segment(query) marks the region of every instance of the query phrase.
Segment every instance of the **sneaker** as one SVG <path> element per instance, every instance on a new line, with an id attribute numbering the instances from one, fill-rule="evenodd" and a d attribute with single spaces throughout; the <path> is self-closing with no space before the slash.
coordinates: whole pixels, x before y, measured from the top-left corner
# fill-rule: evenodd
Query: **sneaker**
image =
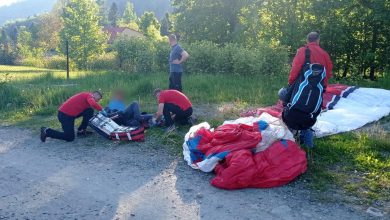
<path id="1" fill-rule="evenodd" d="M 77 131 L 77 136 L 80 137 L 85 137 L 90 135 L 94 133 L 92 131 L 84 130 L 80 130 L 82 131 Z"/>
<path id="2" fill-rule="evenodd" d="M 40 140 L 43 142 L 45 142 L 47 137 L 46 130 L 48 128 L 44 127 L 41 127 L 40 132 Z"/>
<path id="3" fill-rule="evenodd" d="M 176 126 L 174 125 L 172 125 L 166 128 L 165 129 L 165 133 L 171 133 L 175 131 L 176 130 Z"/>
<path id="4" fill-rule="evenodd" d="M 303 145 L 307 146 L 309 148 L 313 148 L 314 146 L 314 136 L 313 131 L 312 129 L 308 129 L 306 130 L 302 130 L 300 133 L 300 142 L 304 144 Z"/>

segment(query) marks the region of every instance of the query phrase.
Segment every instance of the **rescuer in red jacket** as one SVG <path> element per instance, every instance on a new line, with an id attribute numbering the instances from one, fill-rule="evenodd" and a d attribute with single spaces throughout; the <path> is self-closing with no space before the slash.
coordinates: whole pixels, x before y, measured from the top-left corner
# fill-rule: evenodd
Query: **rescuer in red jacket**
<path id="1" fill-rule="evenodd" d="M 102 107 L 98 103 L 102 98 L 102 94 L 98 91 L 93 92 L 82 92 L 75 95 L 70 98 L 61 105 L 58 111 L 58 119 L 62 126 L 63 132 L 57 131 L 53 129 L 44 127 L 41 128 L 41 133 L 40 137 L 42 142 L 45 142 L 47 137 L 63 140 L 70 142 L 75 139 L 74 126 L 75 119 L 81 117 L 83 118 L 82 122 L 79 127 L 77 133 L 78 136 L 84 136 L 90 133 L 90 132 L 86 130 L 90 119 L 93 117 L 94 109 L 101 111 Z"/>
<path id="2" fill-rule="evenodd" d="M 333 76 L 332 71 L 333 66 L 332 62 L 328 53 L 320 47 L 320 36 L 319 32 L 312 32 L 307 35 L 307 45 L 298 49 L 292 64 L 292 67 L 288 81 L 288 85 L 292 85 L 299 75 L 303 66 L 305 62 L 305 51 L 308 46 L 310 50 L 310 59 L 311 63 L 318 63 L 324 66 L 326 71 L 326 77 L 324 81 L 325 88 L 327 87 L 329 79 Z"/>
<path id="3" fill-rule="evenodd" d="M 290 84 L 291 86 L 298 77 L 302 70 L 302 68 L 305 63 L 306 52 L 306 47 L 308 47 L 310 51 L 310 63 L 318 63 L 325 67 L 326 72 L 326 76 L 324 80 L 324 85 L 326 90 L 329 80 L 332 76 L 332 70 L 333 66 L 332 62 L 328 53 L 319 46 L 320 42 L 320 36 L 319 32 L 315 31 L 308 34 L 307 37 L 307 42 L 306 46 L 299 48 L 295 57 L 293 61 L 292 67 L 288 81 L 289 86 Z M 312 129 L 308 129 L 300 131 L 300 139 L 303 143 L 305 145 L 309 147 L 314 147 L 314 135 Z M 279 94 L 282 98 L 285 95 Z M 287 100 L 281 99 L 285 101 Z"/>
<path id="4" fill-rule="evenodd" d="M 192 113 L 193 113 L 192 104 L 188 98 L 182 92 L 175 90 L 166 90 L 156 89 L 153 94 L 156 98 L 158 102 L 158 110 L 156 114 L 157 121 L 163 116 L 164 116 L 166 128 L 165 132 L 173 132 L 176 128 L 174 124 L 175 121 L 181 124 L 193 124 Z"/>

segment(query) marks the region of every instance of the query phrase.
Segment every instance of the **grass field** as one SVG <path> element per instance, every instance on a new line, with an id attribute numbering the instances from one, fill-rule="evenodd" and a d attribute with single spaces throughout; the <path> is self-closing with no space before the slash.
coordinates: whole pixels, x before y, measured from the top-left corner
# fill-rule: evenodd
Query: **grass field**
<path id="1" fill-rule="evenodd" d="M 167 73 L 156 73 L 134 74 L 110 71 L 90 72 L 71 72 L 71 80 L 65 81 L 65 71 L 40 69 L 27 67 L 0 66 L 0 119 L 2 123 L 23 126 L 38 129 L 41 124 L 48 124 L 58 127 L 54 117 L 58 107 L 65 99 L 79 91 L 101 89 L 105 95 L 102 104 L 106 104 L 112 90 L 119 88 L 124 89 L 130 97 L 128 101 L 137 100 L 145 111 L 154 112 L 156 103 L 151 93 L 156 87 L 167 88 Z M 320 139 L 316 141 L 317 146 L 313 151 L 314 160 L 310 162 L 309 170 L 299 181 L 309 182 L 310 187 L 321 190 L 334 189 L 356 197 L 356 202 L 369 204 L 375 201 L 390 203 L 390 134 L 379 126 L 374 126 L 374 130 L 364 130 L 342 134 Z M 278 89 L 285 85 L 287 75 L 269 76 L 264 75 L 256 76 L 218 75 L 192 74 L 194 75 L 184 75 L 183 84 L 186 93 L 196 106 L 209 105 L 211 110 L 226 105 L 241 109 L 246 107 L 271 105 L 276 102 Z M 371 87 L 390 89 L 390 78 L 388 75 L 377 82 L 341 80 L 340 83 Z M 183 128 L 177 136 L 163 138 L 164 143 L 175 152 L 180 152 L 181 147 L 182 135 L 187 128 Z M 219 118 L 210 118 L 207 113 L 200 119 L 210 121 L 217 126 L 225 118 L 239 117 L 231 113 Z M 148 133 L 149 138 L 160 137 L 162 133 L 158 131 Z M 380 123 L 389 123 L 390 117 L 382 119 Z"/>

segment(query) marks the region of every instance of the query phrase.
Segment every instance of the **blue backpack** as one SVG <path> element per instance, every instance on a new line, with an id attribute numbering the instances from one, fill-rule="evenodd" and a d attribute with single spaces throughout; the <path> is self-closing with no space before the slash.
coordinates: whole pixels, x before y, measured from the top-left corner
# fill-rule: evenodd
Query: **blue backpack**
<path id="1" fill-rule="evenodd" d="M 326 76 L 326 70 L 323 65 L 316 63 L 312 64 L 310 61 L 310 49 L 306 46 L 305 55 L 305 63 L 302 67 L 300 75 L 288 89 L 287 96 L 287 102 L 285 105 L 282 115 L 283 120 L 289 128 L 296 130 L 304 130 L 310 128 L 315 124 L 317 117 L 321 111 L 324 90 L 324 80 Z"/>

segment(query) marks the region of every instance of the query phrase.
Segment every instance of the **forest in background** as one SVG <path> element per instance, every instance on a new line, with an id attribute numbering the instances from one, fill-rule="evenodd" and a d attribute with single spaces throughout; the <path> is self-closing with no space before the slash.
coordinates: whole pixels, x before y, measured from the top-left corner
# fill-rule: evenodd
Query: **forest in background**
<path id="1" fill-rule="evenodd" d="M 142 0 L 127 1 L 99 0 L 95 1 L 85 0 L 58 0 L 51 12 L 39 15 L 25 20 L 8 23 L 1 28 L 0 41 L 0 64 L 14 64 L 62 68 L 64 64 L 64 45 L 68 41 L 71 51 L 70 56 L 74 68 L 81 69 L 110 67 L 130 71 L 164 71 L 169 50 L 164 37 L 170 33 L 177 34 L 192 56 L 187 67 L 191 72 L 247 74 L 276 74 L 284 69 L 291 60 L 297 48 L 303 45 L 306 34 L 314 30 L 321 31 L 321 44 L 330 54 L 334 63 L 334 71 L 338 77 L 369 78 L 373 80 L 381 77 L 390 70 L 390 0 L 319 0 L 313 1 L 299 0 L 172 0 L 169 6 L 162 0 L 152 2 L 157 11 L 145 11 L 140 14 Z M 142 39 L 119 39 L 112 45 L 107 44 L 107 35 L 102 30 L 104 26 L 114 26 L 127 27 L 140 31 L 146 37 Z M 144 57 L 151 57 L 151 65 L 144 61 Z"/>

